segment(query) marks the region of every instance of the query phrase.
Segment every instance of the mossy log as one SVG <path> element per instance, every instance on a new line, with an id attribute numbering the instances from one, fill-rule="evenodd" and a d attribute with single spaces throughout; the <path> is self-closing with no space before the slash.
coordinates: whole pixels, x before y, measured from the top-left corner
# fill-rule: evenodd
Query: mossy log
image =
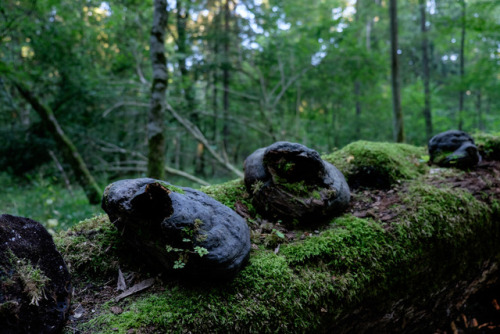
<path id="1" fill-rule="evenodd" d="M 412 333 L 433 332 L 452 319 L 471 294 L 499 276 L 500 197 L 498 192 L 479 194 L 455 187 L 450 180 L 473 172 L 429 169 L 424 162 L 425 150 L 407 145 L 357 142 L 328 157 L 351 181 L 360 170 L 357 166 L 371 166 L 390 183 L 382 183 L 393 195 L 390 219 L 383 219 L 376 215 L 357 217 L 351 212 L 334 219 L 326 226 L 317 230 L 287 231 L 296 238 L 279 235 L 279 223 L 274 223 L 274 235 L 280 247 L 259 242 L 256 236 L 259 219 L 251 205 L 242 180 L 236 180 L 220 185 L 201 188 L 205 192 L 245 216 L 253 233 L 253 247 L 248 265 L 230 282 L 206 286 L 162 278 L 148 291 L 121 301 L 106 303 L 84 322 L 75 324 L 82 332 L 103 333 L 154 332 L 191 333 L 292 333 L 311 332 L 328 333 L 399 332 Z M 140 271 L 129 259 L 123 258 L 119 236 L 106 218 L 97 216 L 56 237 L 56 242 L 73 270 L 73 275 L 82 281 L 105 282 L 117 276 L 117 269 Z M 364 201 L 365 192 L 354 193 L 354 200 Z M 493 178 L 489 187 L 499 189 L 498 178 Z M 157 276 L 157 273 L 141 272 L 143 276 Z M 90 269 L 103 267 L 105 271 Z M 385 165 L 379 166 L 377 160 Z"/>

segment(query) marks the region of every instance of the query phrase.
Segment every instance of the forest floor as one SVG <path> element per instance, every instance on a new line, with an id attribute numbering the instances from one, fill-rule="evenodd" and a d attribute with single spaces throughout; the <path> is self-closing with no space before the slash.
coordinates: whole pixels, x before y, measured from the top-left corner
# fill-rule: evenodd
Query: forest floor
<path id="1" fill-rule="evenodd" d="M 472 295 L 461 307 L 459 316 L 455 319 L 449 319 L 449 325 L 445 328 L 436 329 L 435 333 L 500 333 L 500 282 L 492 282 L 492 284 Z M 425 178 L 427 183 L 437 186 L 442 186 L 467 189 L 473 196 L 487 203 L 500 198 L 500 162 L 486 161 L 473 170 L 464 172 L 451 171 L 448 169 L 432 168 Z M 75 289 L 71 316 L 66 327 L 66 333 L 83 333 L 75 327 L 80 323 L 84 323 L 93 318 L 104 308 L 115 314 L 123 313 L 123 303 L 106 303 L 116 298 L 121 292 L 117 291 L 118 273 L 102 284 L 89 283 L 76 277 L 73 282 Z M 405 208 L 394 204 L 401 203 L 401 195 L 408 191 L 408 186 L 405 182 L 385 190 L 375 189 L 353 189 L 351 203 L 348 211 L 354 215 L 361 218 L 370 217 L 380 221 L 390 228 L 390 222 Z M 241 215 L 249 220 L 252 231 L 252 244 L 253 248 L 263 245 L 272 249 L 278 254 L 280 244 L 295 240 L 307 238 L 311 234 L 319 233 L 318 229 L 305 231 L 288 228 L 278 223 L 274 224 L 264 219 L 251 219 L 247 208 L 243 203 L 238 201 L 235 206 L 236 211 Z M 149 275 L 132 272 L 127 272 L 125 267 L 124 274 L 124 280 L 128 286 L 143 282 Z M 155 283 L 148 292 L 165 291 L 161 279 L 156 279 Z M 154 329 L 143 328 L 139 330 L 131 330 L 130 333 L 152 333 Z"/>

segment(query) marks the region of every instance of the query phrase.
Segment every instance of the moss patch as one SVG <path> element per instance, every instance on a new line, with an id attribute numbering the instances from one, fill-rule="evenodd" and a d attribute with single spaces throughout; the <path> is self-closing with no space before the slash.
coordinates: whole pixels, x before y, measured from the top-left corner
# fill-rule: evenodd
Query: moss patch
<path id="1" fill-rule="evenodd" d="M 500 253 L 500 206 L 497 195 L 486 204 L 460 188 L 446 186 L 445 180 L 436 186 L 425 183 L 437 177 L 420 178 L 428 169 L 424 162 L 425 150 L 408 145 L 358 142 L 324 158 L 339 168 L 351 182 L 370 168 L 390 184 L 405 180 L 404 184 L 389 190 L 399 195 L 391 208 L 392 218 L 383 222 L 374 215 L 370 218 L 361 218 L 348 214 L 333 220 L 326 227 L 316 231 L 296 232 L 296 238 L 289 239 L 277 222 L 266 222 L 272 226 L 265 230 L 257 217 L 253 232 L 267 233 L 274 241 L 269 248 L 254 245 L 248 265 L 231 281 L 221 285 L 158 279 L 151 291 L 130 297 L 117 303 L 110 301 L 97 311 L 93 319 L 78 326 L 81 331 L 96 333 L 126 333 L 132 329 L 151 332 L 186 333 L 219 333 L 236 332 L 259 333 L 326 332 L 360 323 L 369 316 L 379 320 L 391 312 L 394 302 L 403 300 L 424 310 L 437 301 L 431 299 L 462 278 L 468 279 L 481 270 L 480 265 Z M 116 276 L 116 263 L 120 260 L 115 249 L 119 239 L 112 224 L 105 217 L 101 216 L 83 222 L 70 231 L 56 237 L 56 243 L 78 277 L 94 277 L 99 267 L 112 278 Z M 203 187 L 202 191 L 233 209 L 238 209 L 240 203 L 247 205 L 249 197 L 242 180 L 235 180 L 220 185 Z M 117 305 L 124 311 L 118 314 L 111 310 Z M 368 191 L 362 190 L 356 196 L 361 197 Z M 249 220 L 255 218 L 254 211 Z"/>
<path id="2" fill-rule="evenodd" d="M 390 296 L 392 300 L 412 294 L 428 293 L 438 282 L 449 280 L 450 273 L 463 273 L 470 269 L 469 265 L 487 257 L 496 246 L 493 242 L 479 245 L 477 235 L 487 233 L 499 235 L 499 205 L 490 207 L 480 202 L 466 192 L 455 189 L 441 188 L 413 183 L 404 197 L 399 220 L 386 225 L 372 219 L 363 219 L 348 215 L 333 220 L 329 228 L 314 236 L 282 246 L 278 254 L 265 249 L 252 250 L 250 262 L 234 280 L 224 285 L 199 286 L 175 281 L 157 282 L 161 287 L 154 293 L 136 296 L 121 302 L 124 313 L 114 314 L 110 311 L 111 303 L 104 307 L 100 315 L 84 326 L 96 333 L 107 333 L 112 327 L 116 333 L 125 333 L 131 329 L 152 328 L 156 331 L 173 333 L 190 332 L 221 332 L 275 333 L 325 331 L 368 298 L 375 305 L 383 305 Z M 476 257 L 476 261 L 462 261 Z M 94 228 L 92 223 L 86 222 L 87 226 Z M 417 289 L 407 290 L 414 285 Z M 108 224 L 101 220 L 100 224 Z"/>
<path id="3" fill-rule="evenodd" d="M 119 259 L 117 251 L 122 242 L 114 225 L 111 223 L 106 215 L 102 215 L 83 221 L 66 231 L 62 231 L 54 237 L 54 241 L 58 249 L 61 253 L 71 273 L 90 278 L 103 278 L 112 273 L 116 273 L 118 269 Z"/>
<path id="4" fill-rule="evenodd" d="M 475 142 L 482 157 L 487 160 L 495 160 L 500 161 L 500 133 L 491 134 L 481 133 L 477 133 L 472 136 Z"/>
<path id="5" fill-rule="evenodd" d="M 424 148 L 417 147 L 405 144 L 383 143 L 363 141 L 358 141 L 348 145 L 342 149 L 331 154 L 323 156 L 322 158 L 337 167 L 344 175 L 350 186 L 354 188 L 360 187 L 388 188 L 393 184 L 399 180 L 405 180 L 415 178 L 419 175 L 426 172 L 427 167 L 423 158 L 427 154 Z"/>
<path id="6" fill-rule="evenodd" d="M 236 200 L 240 200 L 248 197 L 244 183 L 242 179 L 237 179 L 235 180 L 229 181 L 222 184 L 201 187 L 200 190 L 225 205 L 233 209 L 235 204 Z"/>
<path id="7" fill-rule="evenodd" d="M 221 184 L 201 187 L 200 190 L 225 205 L 234 210 L 236 209 L 236 203 L 238 202 L 244 205 L 248 211 L 249 215 L 255 216 L 256 214 L 255 208 L 251 202 L 250 196 L 246 190 L 245 184 L 242 179 L 237 179 Z"/>

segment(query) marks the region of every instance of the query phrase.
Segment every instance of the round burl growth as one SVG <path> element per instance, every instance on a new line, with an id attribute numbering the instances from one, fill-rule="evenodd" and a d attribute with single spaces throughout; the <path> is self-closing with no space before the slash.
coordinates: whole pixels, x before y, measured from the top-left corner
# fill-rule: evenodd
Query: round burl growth
<path id="1" fill-rule="evenodd" d="M 53 333 L 60 332 L 64 324 L 69 308 L 72 291 L 69 273 L 61 255 L 56 249 L 51 236 L 41 224 L 30 219 L 8 215 L 0 215 L 0 333 Z"/>
<path id="2" fill-rule="evenodd" d="M 431 162 L 443 167 L 469 168 L 475 166 L 481 161 L 481 157 L 475 144 L 473 138 L 463 131 L 453 130 L 449 130 L 433 137 L 429 140 L 428 147 Z"/>
<path id="3" fill-rule="evenodd" d="M 128 243 L 141 254 L 144 261 L 157 269 L 199 279 L 215 279 L 232 277 L 241 269 L 248 259 L 250 250 L 250 234 L 246 221 L 230 209 L 203 193 L 189 188 L 179 188 L 165 182 L 148 178 L 122 180 L 109 185 L 104 192 L 102 206 L 124 239 Z"/>
<path id="4" fill-rule="evenodd" d="M 253 197 L 253 202 L 259 213 L 265 216 L 283 220 L 287 222 L 311 222 L 315 220 L 328 218 L 340 214 L 349 205 L 350 191 L 343 175 L 338 169 L 329 163 L 322 160 L 317 152 L 301 144 L 285 142 L 277 142 L 266 148 L 258 149 L 245 160 L 244 168 L 245 172 L 245 184 L 248 191 Z"/>

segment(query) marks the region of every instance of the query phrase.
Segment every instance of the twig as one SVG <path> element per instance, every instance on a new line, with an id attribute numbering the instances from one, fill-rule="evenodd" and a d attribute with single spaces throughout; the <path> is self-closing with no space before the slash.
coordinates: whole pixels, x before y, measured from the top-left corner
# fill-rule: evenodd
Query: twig
<path id="1" fill-rule="evenodd" d="M 144 103 L 132 102 L 119 102 L 117 103 L 103 112 L 102 116 L 103 118 L 107 116 L 110 112 L 123 106 L 128 105 L 142 107 L 149 107 L 149 104 Z"/>
<path id="2" fill-rule="evenodd" d="M 48 152 L 51 157 L 56 165 L 57 168 L 60 172 L 65 182 L 66 187 L 70 193 L 72 196 L 73 194 L 73 193 L 71 185 L 69 179 L 62 166 L 58 160 L 56 156 L 52 150 L 48 150 Z"/>

